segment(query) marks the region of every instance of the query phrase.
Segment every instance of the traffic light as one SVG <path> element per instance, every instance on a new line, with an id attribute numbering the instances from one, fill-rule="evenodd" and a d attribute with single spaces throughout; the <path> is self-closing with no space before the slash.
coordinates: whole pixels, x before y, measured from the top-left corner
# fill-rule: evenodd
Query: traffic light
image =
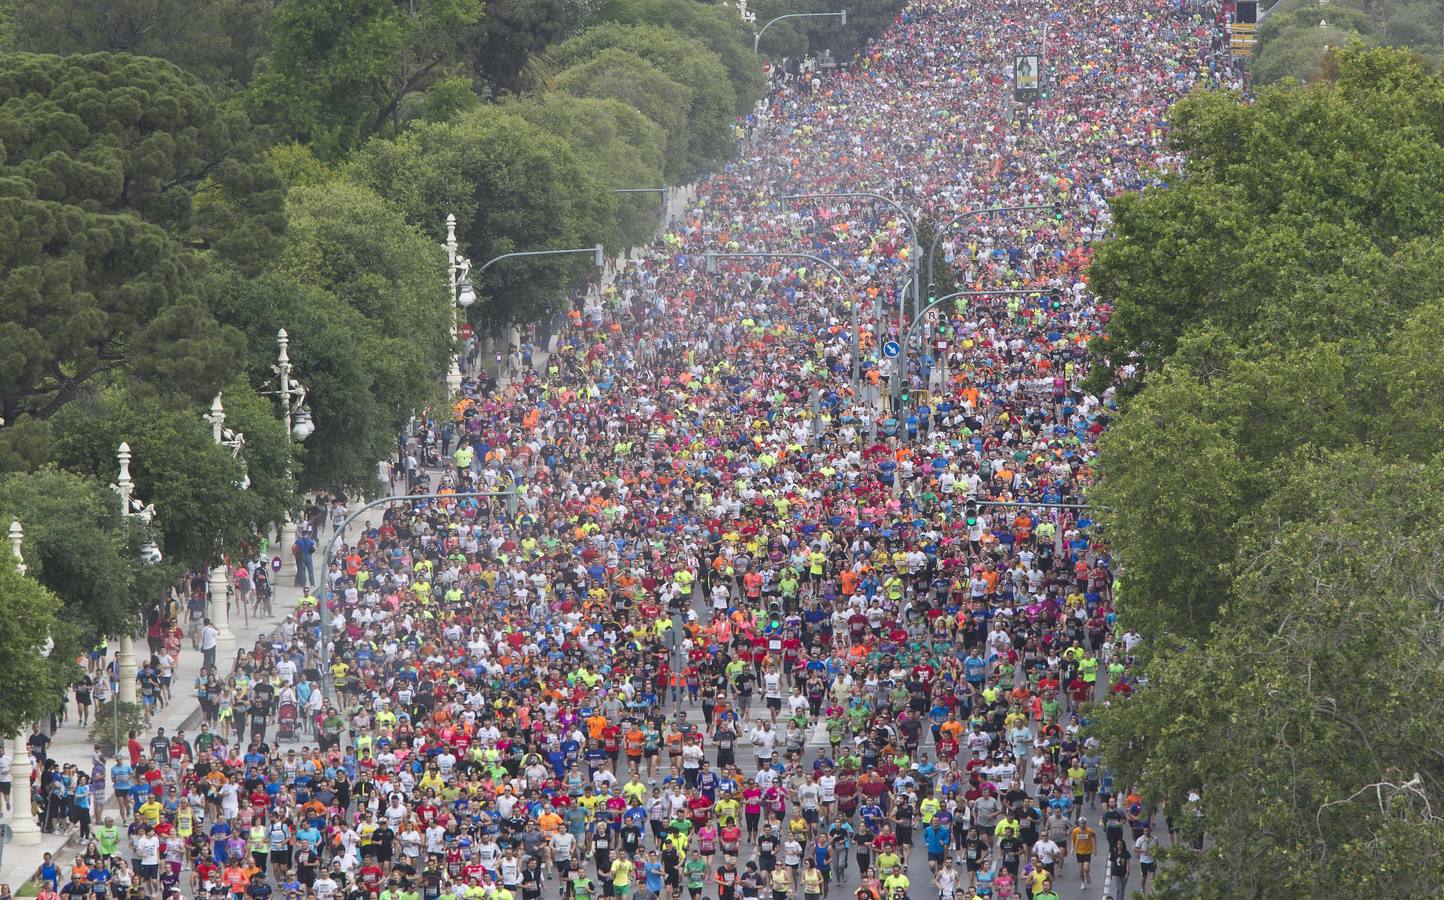
<path id="1" fill-rule="evenodd" d="M 978 519 L 978 508 L 975 501 L 969 500 L 965 505 L 965 520 L 968 526 L 972 526 L 976 524 Z"/>

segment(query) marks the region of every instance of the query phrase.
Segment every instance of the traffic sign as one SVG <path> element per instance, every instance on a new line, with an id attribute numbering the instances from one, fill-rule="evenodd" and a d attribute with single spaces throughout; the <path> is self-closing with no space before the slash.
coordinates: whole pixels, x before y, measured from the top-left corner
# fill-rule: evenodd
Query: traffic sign
<path id="1" fill-rule="evenodd" d="M 271 564 L 271 569 L 275 572 L 280 572 L 282 568 L 282 561 L 281 557 L 277 555 L 272 557 Z"/>
<path id="2" fill-rule="evenodd" d="M 884 356 L 890 359 L 899 356 L 901 349 L 898 341 L 889 340 L 883 344 L 883 352 Z"/>

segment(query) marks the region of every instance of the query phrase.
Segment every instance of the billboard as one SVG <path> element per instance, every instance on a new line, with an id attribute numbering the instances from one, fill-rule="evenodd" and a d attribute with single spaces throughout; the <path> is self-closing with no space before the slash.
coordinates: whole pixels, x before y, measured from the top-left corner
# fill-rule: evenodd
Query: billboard
<path id="1" fill-rule="evenodd" d="M 1014 90 L 1015 98 L 1021 101 L 1030 101 L 1038 99 L 1040 87 L 1040 56 L 1032 54 L 1023 54 L 1015 57 L 1014 68 Z"/>

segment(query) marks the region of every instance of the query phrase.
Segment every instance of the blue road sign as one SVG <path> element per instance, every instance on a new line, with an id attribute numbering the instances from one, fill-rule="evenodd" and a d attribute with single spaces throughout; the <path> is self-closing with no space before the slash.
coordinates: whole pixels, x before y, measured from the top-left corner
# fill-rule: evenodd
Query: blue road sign
<path id="1" fill-rule="evenodd" d="M 900 346 L 898 342 L 890 340 L 884 343 L 883 348 L 883 353 L 886 358 L 896 358 L 900 353 Z"/>

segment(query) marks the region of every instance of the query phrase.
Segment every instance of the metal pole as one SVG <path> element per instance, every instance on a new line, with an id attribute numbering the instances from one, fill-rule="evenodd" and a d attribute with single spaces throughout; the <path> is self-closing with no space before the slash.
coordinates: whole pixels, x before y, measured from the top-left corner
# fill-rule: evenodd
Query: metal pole
<path id="1" fill-rule="evenodd" d="M 278 376 L 278 393 L 281 400 L 286 433 L 287 465 L 289 470 L 291 452 L 290 445 L 293 424 L 291 382 L 290 374 L 292 368 L 288 352 L 289 338 L 286 329 L 282 328 L 277 331 L 278 359 L 275 369 Z M 281 575 L 296 575 L 299 571 L 299 562 L 290 551 L 296 540 L 296 525 L 289 508 L 281 525 L 279 537 L 279 555 L 282 561 Z"/>
<path id="2" fill-rule="evenodd" d="M 819 446 L 822 442 L 822 428 L 820 408 L 821 389 L 815 386 L 811 389 L 810 396 L 810 404 L 812 415 L 812 425 L 813 443 Z"/>
<path id="3" fill-rule="evenodd" d="M 868 414 L 868 440 L 875 443 L 877 434 L 877 420 L 881 413 L 882 401 L 882 393 L 885 386 L 881 379 L 881 374 L 884 357 L 882 348 L 884 341 L 884 310 L 882 292 L 878 291 L 874 299 L 875 342 L 874 353 L 875 367 L 879 376 L 878 384 L 874 389 L 875 395 L 872 399 L 871 408 Z"/>
<path id="4" fill-rule="evenodd" d="M 591 247 L 535 251 L 521 251 L 508 253 L 492 258 L 475 270 L 479 274 L 483 272 L 494 263 L 511 258 L 587 253 L 594 254 L 599 268 L 605 264 L 605 251 L 602 245 L 598 244 Z"/>
<path id="5" fill-rule="evenodd" d="M 33 809 L 32 776 L 33 763 L 27 743 L 28 739 L 22 726 L 15 736 L 11 765 L 12 785 L 12 810 L 10 839 L 22 846 L 35 846 L 42 842 L 41 832 L 36 822 Z M 9 535 L 16 570 L 20 576 L 24 577 L 28 569 L 23 558 L 23 527 L 17 518 L 10 524 Z"/>
<path id="6" fill-rule="evenodd" d="M 506 499 L 509 516 L 516 514 L 519 489 L 514 481 L 510 488 L 503 491 L 438 493 L 394 495 L 371 501 L 353 511 L 336 529 L 326 545 L 323 560 L 323 573 L 329 573 L 336 546 L 350 525 L 366 511 L 385 504 L 430 499 L 480 497 L 501 497 Z M 319 603 L 320 629 L 319 651 L 323 698 L 330 701 L 334 693 L 330 673 L 329 641 L 330 635 L 330 615 L 329 606 L 333 593 L 330 589 L 330 581 L 323 576 L 326 586 Z"/>
<path id="7" fill-rule="evenodd" d="M 128 631 L 119 635 L 119 654 L 116 661 L 117 701 L 133 704 L 137 702 L 136 678 L 138 669 L 135 659 L 133 637 Z M 128 524 L 132 516 L 133 484 L 129 469 L 132 456 L 128 443 L 122 442 L 117 449 L 117 459 L 119 468 L 116 488 L 121 498 L 123 521 Z"/>
<path id="8" fill-rule="evenodd" d="M 446 378 L 449 393 L 454 394 L 460 390 L 462 382 L 457 344 L 459 337 L 459 325 L 460 307 L 457 301 L 458 270 L 457 266 L 458 246 L 456 235 L 456 217 L 452 214 L 448 214 L 446 220 L 446 241 L 444 245 L 447 253 L 447 258 L 450 288 L 449 301 L 452 307 L 451 328 L 452 351 Z"/>
<path id="9" fill-rule="evenodd" d="M 209 569 L 207 581 L 210 607 L 210 618 L 218 633 L 217 637 L 216 656 L 218 660 L 228 660 L 221 665 L 233 665 L 238 641 L 231 628 L 229 605 L 227 595 L 230 583 L 228 566 L 222 558 Z M 210 415 L 204 416 L 212 426 L 214 442 L 219 446 L 223 444 L 225 415 L 221 394 L 217 393 L 213 401 Z M 231 670 L 224 669 L 228 677 Z M 287 441 L 291 440 L 288 432 Z"/>
<path id="10" fill-rule="evenodd" d="M 840 17 L 842 26 L 847 25 L 847 13 L 845 9 L 840 11 L 832 12 L 806 13 L 796 13 L 783 15 L 773 18 L 763 25 L 754 35 L 754 55 L 758 55 L 761 37 L 772 24 L 784 19 L 806 17 Z"/>
<path id="11" fill-rule="evenodd" d="M 901 392 L 903 373 L 907 363 L 907 336 L 911 334 L 906 330 L 905 321 L 905 312 L 908 293 L 911 278 L 903 281 L 898 292 L 897 317 L 897 338 L 900 349 L 899 355 L 895 360 L 895 368 L 891 384 L 890 396 L 897 399 Z"/>

